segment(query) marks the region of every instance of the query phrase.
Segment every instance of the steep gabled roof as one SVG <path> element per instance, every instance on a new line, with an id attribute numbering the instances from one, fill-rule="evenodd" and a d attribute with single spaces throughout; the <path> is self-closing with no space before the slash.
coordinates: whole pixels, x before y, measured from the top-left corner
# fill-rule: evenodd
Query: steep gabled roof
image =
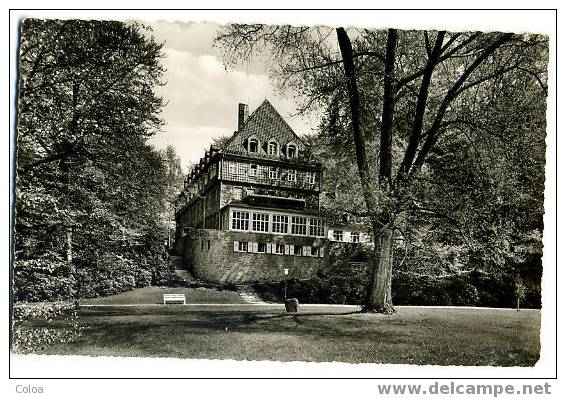
<path id="1" fill-rule="evenodd" d="M 274 140 L 278 142 L 280 150 L 281 158 L 284 158 L 284 148 L 289 143 L 296 144 L 299 155 L 299 160 L 303 160 L 314 161 L 311 154 L 302 141 L 296 134 L 268 100 L 264 100 L 262 104 L 245 120 L 243 127 L 232 136 L 226 143 L 222 149 L 223 153 L 243 154 L 262 157 L 267 154 L 267 144 L 270 140 Z M 250 137 L 257 138 L 260 142 L 259 154 L 249 154 L 247 148 L 247 142 Z"/>

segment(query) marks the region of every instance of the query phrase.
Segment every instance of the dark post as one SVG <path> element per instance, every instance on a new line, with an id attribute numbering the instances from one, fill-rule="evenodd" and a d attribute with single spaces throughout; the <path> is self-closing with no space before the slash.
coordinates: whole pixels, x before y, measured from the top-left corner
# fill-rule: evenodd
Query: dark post
<path id="1" fill-rule="evenodd" d="M 287 285 L 289 269 L 287 268 L 285 268 L 284 271 L 285 278 L 284 285 L 284 299 L 286 302 L 287 298 Z"/>

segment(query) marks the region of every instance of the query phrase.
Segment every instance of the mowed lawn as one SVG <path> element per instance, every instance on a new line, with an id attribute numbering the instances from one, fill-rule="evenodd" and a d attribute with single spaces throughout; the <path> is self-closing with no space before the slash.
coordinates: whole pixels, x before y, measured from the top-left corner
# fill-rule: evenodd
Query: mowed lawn
<path id="1" fill-rule="evenodd" d="M 180 287 L 176 288 L 166 287 L 166 288 L 151 286 L 140 288 L 130 291 L 110 296 L 82 300 L 81 304 L 93 305 L 102 304 L 106 305 L 153 304 L 163 304 L 163 294 L 180 293 L 185 294 L 187 304 L 192 303 L 245 303 L 236 291 L 215 289 L 201 287 L 199 288 L 184 288 Z"/>
<path id="2" fill-rule="evenodd" d="M 287 314 L 282 306 L 248 305 L 222 306 L 187 306 L 169 305 L 138 307 L 92 307 L 80 309 L 79 320 L 85 328 L 82 336 L 74 342 L 51 346 L 45 353 L 50 354 L 195 358 L 253 360 L 376 363 L 458 365 L 528 366 L 535 364 L 539 356 L 540 310 L 507 310 L 448 308 L 398 307 L 396 315 L 388 316 L 356 313 L 356 307 L 328 307 L 302 306 L 299 314 Z M 54 322 L 50 326 L 66 327 L 63 323 Z"/>

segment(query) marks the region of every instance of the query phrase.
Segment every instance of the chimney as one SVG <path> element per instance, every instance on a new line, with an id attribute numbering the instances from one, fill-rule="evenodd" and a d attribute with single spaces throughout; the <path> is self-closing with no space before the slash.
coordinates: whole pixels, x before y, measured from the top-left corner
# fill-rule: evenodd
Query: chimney
<path id="1" fill-rule="evenodd" d="M 238 107 L 238 132 L 242 128 L 244 124 L 248 117 L 248 105 L 246 104 L 240 103 Z"/>

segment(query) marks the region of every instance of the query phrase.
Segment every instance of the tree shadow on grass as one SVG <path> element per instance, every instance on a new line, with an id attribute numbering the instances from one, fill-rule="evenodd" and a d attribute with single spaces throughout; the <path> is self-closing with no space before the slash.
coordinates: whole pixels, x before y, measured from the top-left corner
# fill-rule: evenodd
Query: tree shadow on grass
<path id="1" fill-rule="evenodd" d="M 83 324 L 93 332 L 124 336 L 140 333 L 146 333 L 156 329 L 167 329 L 200 334 L 215 333 L 224 331 L 237 332 L 269 332 L 278 333 L 284 331 L 293 333 L 308 334 L 315 331 L 325 334 L 329 333 L 333 334 L 345 332 L 349 334 L 345 329 L 349 329 L 358 325 L 360 320 L 344 318 L 350 315 L 359 314 L 359 311 L 343 312 L 282 313 L 278 314 L 241 312 L 237 311 L 231 312 L 194 311 L 178 313 L 168 311 L 148 314 L 139 314 L 133 313 L 125 314 L 121 311 L 116 312 L 109 309 L 104 311 L 97 311 L 96 314 L 88 313 Z M 319 322 L 315 320 L 320 319 L 329 320 L 333 318 L 343 318 L 336 326 L 332 321 Z"/>
<path id="2" fill-rule="evenodd" d="M 261 321 L 266 321 L 278 319 L 291 319 L 296 321 L 306 317 L 326 316 L 343 316 L 356 314 L 360 314 L 360 311 L 352 311 L 350 312 L 338 312 L 334 313 L 326 312 L 320 312 L 298 313 L 284 313 L 272 315 L 267 315 L 263 316 L 259 314 L 245 314 L 243 318 L 244 322 L 249 324 L 254 323 Z"/>

